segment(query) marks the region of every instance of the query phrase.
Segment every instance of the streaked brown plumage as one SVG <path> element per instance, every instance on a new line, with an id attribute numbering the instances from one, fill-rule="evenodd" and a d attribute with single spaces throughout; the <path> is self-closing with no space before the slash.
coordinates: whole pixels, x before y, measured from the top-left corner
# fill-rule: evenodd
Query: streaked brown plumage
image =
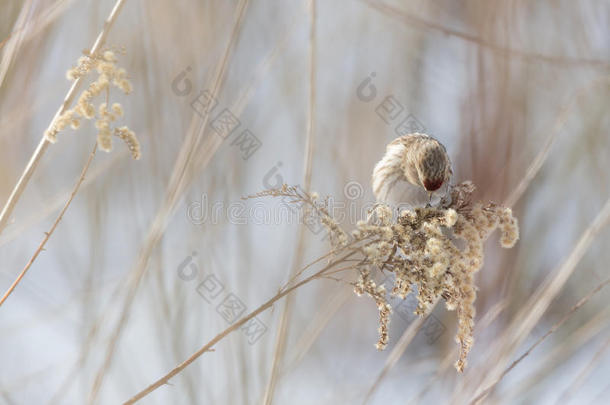
<path id="1" fill-rule="evenodd" d="M 446 194 L 452 173 L 451 164 L 445 148 L 439 141 L 425 134 L 413 133 L 398 138 L 388 144 L 385 155 L 375 167 L 372 180 L 374 193 L 378 202 L 383 202 L 393 205 L 405 204 L 412 206 L 422 206 L 431 201 L 434 203 Z"/>

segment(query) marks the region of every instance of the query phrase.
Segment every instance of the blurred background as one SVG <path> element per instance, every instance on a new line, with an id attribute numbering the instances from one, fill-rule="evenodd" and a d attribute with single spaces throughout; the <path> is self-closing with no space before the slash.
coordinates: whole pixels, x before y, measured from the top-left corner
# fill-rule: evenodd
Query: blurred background
<path id="1" fill-rule="evenodd" d="M 401 133 L 428 132 L 446 145 L 454 165 L 454 183 L 470 179 L 477 185 L 476 199 L 511 204 L 521 227 L 521 239 L 511 251 L 499 248 L 497 233 L 488 240 L 485 265 L 479 273 L 475 341 L 465 374 L 456 374 L 455 314 L 439 305 L 394 365 L 381 374 L 396 343 L 414 320 L 407 301 L 394 303 L 389 347 L 383 352 L 376 351 L 378 313 L 372 300 L 355 296 L 347 284 L 323 279 L 305 286 L 232 334 L 142 401 L 147 404 L 215 404 L 468 403 L 484 386 L 501 338 L 506 335 L 536 289 L 555 276 L 610 197 L 610 2 L 597 0 L 528 2 L 347 0 L 335 1 L 192 1 L 154 2 L 125 0 L 105 43 L 126 49 L 117 64 L 126 69 L 135 90 L 127 96 L 115 90 L 109 95 L 126 110 L 120 122 L 137 132 L 143 158 L 133 161 L 125 145 L 116 139 L 112 153 L 98 152 L 72 205 L 19 286 L 0 308 L 0 404 L 39 404 L 122 403 L 173 368 L 228 326 L 275 295 L 295 271 L 327 252 L 328 242 L 318 227 L 300 225 L 298 215 L 277 199 L 245 200 L 241 197 L 288 182 L 336 199 L 341 225 L 349 231 L 374 199 L 369 178 L 386 145 Z M 3 205 L 67 92 L 65 73 L 94 42 L 115 2 L 109 0 L 1 0 L 0 7 L 0 200 Z M 610 330 L 609 291 L 601 290 L 501 380 L 483 403 L 605 404 L 610 391 Z M 95 142 L 96 131 L 90 121 L 77 131 L 66 129 L 46 152 L 0 239 L 0 286 L 4 292 L 30 259 L 67 199 Z M 506 354 L 508 366 L 558 322 L 578 301 L 608 278 L 610 231 L 600 225 L 549 308 Z"/>

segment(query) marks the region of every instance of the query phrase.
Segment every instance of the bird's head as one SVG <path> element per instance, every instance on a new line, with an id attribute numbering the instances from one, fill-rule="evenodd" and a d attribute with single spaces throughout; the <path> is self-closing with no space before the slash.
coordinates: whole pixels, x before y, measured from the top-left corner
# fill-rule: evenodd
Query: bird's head
<path id="1" fill-rule="evenodd" d="M 444 184 L 450 180 L 451 172 L 451 165 L 445 148 L 437 140 L 431 140 L 421 147 L 417 161 L 417 170 L 420 183 L 427 191 L 431 193 L 440 189 Z"/>

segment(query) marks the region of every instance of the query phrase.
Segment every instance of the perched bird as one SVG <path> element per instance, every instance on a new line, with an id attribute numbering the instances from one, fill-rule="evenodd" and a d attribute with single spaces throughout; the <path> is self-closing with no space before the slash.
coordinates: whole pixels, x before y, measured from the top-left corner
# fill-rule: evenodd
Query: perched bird
<path id="1" fill-rule="evenodd" d="M 412 208 L 429 204 L 436 205 L 447 193 L 452 172 L 451 163 L 445 148 L 439 141 L 426 134 L 414 133 L 399 137 L 389 144 L 383 157 L 374 168 L 372 179 L 373 190 L 378 202 L 382 202 L 394 206 L 406 205 Z"/>

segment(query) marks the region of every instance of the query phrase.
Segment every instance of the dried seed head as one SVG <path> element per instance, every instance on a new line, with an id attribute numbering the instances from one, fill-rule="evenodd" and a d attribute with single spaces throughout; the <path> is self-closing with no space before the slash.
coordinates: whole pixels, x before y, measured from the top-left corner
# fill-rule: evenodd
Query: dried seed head
<path id="1" fill-rule="evenodd" d="M 77 66 L 70 69 L 66 74 L 68 79 L 73 80 L 82 78 L 90 73 L 97 72 L 97 77 L 79 96 L 74 109 L 67 110 L 55 120 L 45 134 L 45 138 L 50 142 L 54 143 L 57 139 L 57 134 L 69 125 L 74 129 L 80 128 L 82 118 L 89 120 L 94 120 L 95 126 L 98 131 L 97 139 L 99 147 L 102 151 L 110 152 L 112 148 L 112 134 L 120 137 L 127 145 L 134 159 L 139 159 L 141 155 L 139 142 L 134 133 L 127 126 L 113 128 L 111 124 L 124 114 L 121 104 L 115 102 L 110 106 L 105 102 L 97 103 L 95 99 L 104 93 L 107 101 L 110 96 L 111 86 L 117 87 L 128 95 L 132 90 L 132 84 L 127 78 L 126 70 L 117 66 L 117 60 L 115 50 L 106 49 L 94 54 L 84 50 L 85 55 L 79 58 Z M 124 50 L 119 52 L 124 54 Z"/>
<path id="2" fill-rule="evenodd" d="M 484 243 L 495 229 L 501 229 L 502 235 L 500 243 L 504 248 L 512 247 L 518 239 L 518 223 L 511 210 L 494 203 L 485 204 L 470 201 L 474 188 L 473 182 L 465 182 L 451 186 L 450 201 L 445 200 L 437 207 L 429 206 L 403 210 L 395 217 L 392 208 L 380 202 L 374 206 L 365 220 L 358 221 L 349 244 L 345 232 L 331 215 L 327 207 L 311 194 L 300 192 L 299 188 L 286 186 L 263 191 L 247 198 L 270 196 L 286 198 L 293 203 L 303 203 L 306 216 L 315 215 L 328 228 L 332 249 L 350 250 L 363 256 L 354 267 L 359 271 L 360 277 L 353 283 L 355 292 L 358 296 L 365 294 L 373 298 L 379 313 L 379 337 L 376 347 L 381 351 L 387 346 L 389 338 L 389 325 L 392 309 L 390 297 L 405 299 L 409 293 L 416 294 L 417 306 L 414 313 L 422 317 L 440 298 L 444 299 L 447 309 L 457 312 L 457 324 L 456 341 L 459 345 L 459 355 L 454 367 L 461 373 L 467 365 L 467 357 L 474 343 L 474 321 L 476 313 L 475 303 L 477 291 L 474 275 L 484 264 Z M 372 272 L 393 273 L 393 280 L 389 279 L 388 289 L 375 281 Z M 384 158 L 398 150 L 397 157 L 405 156 L 405 149 L 394 149 L 396 142 L 388 146 L 388 154 Z M 409 174 L 419 178 L 418 165 L 412 164 L 413 172 Z M 425 162 L 427 150 L 424 145 L 421 149 Z M 407 177 L 399 168 L 400 175 Z M 417 157 L 417 152 L 409 155 Z M 344 263 L 342 258 L 337 263 Z"/>

